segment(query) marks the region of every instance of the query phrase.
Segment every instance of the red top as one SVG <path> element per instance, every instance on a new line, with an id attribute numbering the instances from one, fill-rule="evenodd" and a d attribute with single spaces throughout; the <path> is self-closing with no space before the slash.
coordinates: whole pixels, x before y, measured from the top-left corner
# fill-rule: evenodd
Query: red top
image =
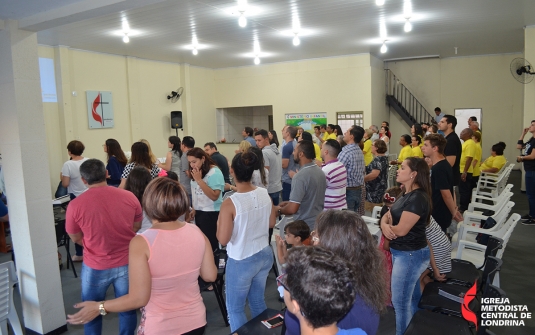
<path id="1" fill-rule="evenodd" d="M 66 217 L 66 232 L 72 234 L 83 233 L 84 263 L 92 269 L 103 270 L 123 266 L 128 264 L 129 243 L 134 236 L 133 223 L 142 221 L 143 215 L 141 207 L 136 197 L 129 191 L 108 186 L 90 188 L 71 202 L 67 208 Z"/>

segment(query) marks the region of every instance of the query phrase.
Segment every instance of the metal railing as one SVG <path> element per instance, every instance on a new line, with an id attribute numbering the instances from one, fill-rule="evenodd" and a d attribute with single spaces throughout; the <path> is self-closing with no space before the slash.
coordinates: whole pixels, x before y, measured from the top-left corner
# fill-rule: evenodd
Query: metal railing
<path id="1" fill-rule="evenodd" d="M 410 116 L 418 123 L 431 123 L 435 119 L 407 88 L 403 84 L 400 79 L 389 69 L 385 69 L 386 94 L 394 97 Z"/>

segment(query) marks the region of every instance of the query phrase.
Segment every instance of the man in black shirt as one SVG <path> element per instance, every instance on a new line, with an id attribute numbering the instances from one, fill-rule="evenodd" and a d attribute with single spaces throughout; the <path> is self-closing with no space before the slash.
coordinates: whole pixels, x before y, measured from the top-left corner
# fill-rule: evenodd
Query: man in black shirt
<path id="1" fill-rule="evenodd" d="M 447 142 L 446 146 L 444 149 L 444 155 L 446 159 L 452 168 L 453 176 L 453 184 L 456 188 L 458 186 L 461 178 L 460 169 L 460 161 L 462 150 L 462 145 L 460 140 L 458 136 L 455 132 L 455 128 L 457 124 L 457 118 L 451 115 L 444 115 L 438 125 L 439 130 L 443 132 Z"/>
<path id="2" fill-rule="evenodd" d="M 525 173 L 526 193 L 528 197 L 529 213 L 521 218 L 525 220 L 521 224 L 528 225 L 535 225 L 535 149 L 535 120 L 532 120 L 529 128 L 525 128 L 517 144 L 517 149 L 524 149 L 524 155 L 517 157 L 517 162 L 523 162 Z M 532 135 L 528 142 L 522 142 L 525 136 L 529 131 Z"/>
<path id="3" fill-rule="evenodd" d="M 431 176 L 432 200 L 433 208 L 432 215 L 445 233 L 447 229 L 452 223 L 452 218 L 457 222 L 463 220 L 462 214 L 458 211 L 454 201 L 453 192 L 453 177 L 452 168 L 448 162 L 444 157 L 444 152 L 447 142 L 443 136 L 438 134 L 430 134 L 425 137 L 422 149 L 423 154 L 430 159 L 433 165 L 430 170 Z"/>
<path id="4" fill-rule="evenodd" d="M 204 150 L 217 165 L 221 171 L 223 175 L 225 183 L 226 183 L 230 184 L 229 167 L 228 161 L 225 156 L 221 155 L 218 151 L 217 147 L 216 146 L 213 142 L 209 142 L 204 145 Z"/>

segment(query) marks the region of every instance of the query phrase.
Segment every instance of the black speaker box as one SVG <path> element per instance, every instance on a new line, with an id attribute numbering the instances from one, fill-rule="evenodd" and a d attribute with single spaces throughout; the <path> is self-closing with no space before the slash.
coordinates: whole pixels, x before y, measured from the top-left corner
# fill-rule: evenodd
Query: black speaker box
<path id="1" fill-rule="evenodd" d="M 172 111 L 171 114 L 171 128 L 174 129 L 179 129 L 183 128 L 182 113 L 181 111 Z"/>

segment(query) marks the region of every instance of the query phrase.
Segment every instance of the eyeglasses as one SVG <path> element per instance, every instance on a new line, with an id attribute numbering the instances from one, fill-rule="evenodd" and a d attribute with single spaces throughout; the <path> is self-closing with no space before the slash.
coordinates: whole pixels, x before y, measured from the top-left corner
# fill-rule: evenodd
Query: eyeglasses
<path id="1" fill-rule="evenodd" d="M 287 273 L 285 273 L 276 278 L 278 284 L 280 284 L 284 289 L 290 293 L 290 291 L 287 286 Z"/>

